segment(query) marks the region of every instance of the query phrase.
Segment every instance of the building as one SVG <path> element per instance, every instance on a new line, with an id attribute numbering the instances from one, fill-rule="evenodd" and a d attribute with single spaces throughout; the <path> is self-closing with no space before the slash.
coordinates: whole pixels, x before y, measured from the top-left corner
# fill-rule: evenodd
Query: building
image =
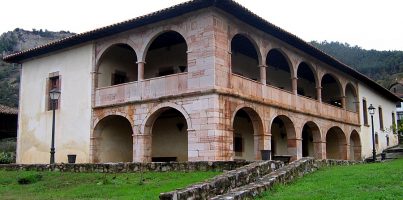
<path id="1" fill-rule="evenodd" d="M 3 105 L 0 104 L 0 139 L 16 137 L 17 135 L 17 128 L 18 114 L 18 110 L 15 108 L 13 108 Z"/>
<path id="2" fill-rule="evenodd" d="M 52 89 L 60 89 L 61 93 L 56 112 L 56 162 L 66 162 L 68 154 L 77 154 L 77 162 L 180 161 L 231 160 L 238 159 L 261 160 L 261 150 L 270 150 L 274 156 L 286 156 L 296 159 L 306 156 L 325 158 L 360 160 L 372 153 L 371 122 L 367 110 L 370 103 L 377 108 L 374 117 L 378 151 L 397 143 L 397 137 L 389 129 L 395 122 L 395 105 L 400 99 L 370 79 L 293 35 L 268 22 L 231 0 L 195 0 L 120 23 L 76 35 L 32 49 L 3 57 L 6 62 L 20 63 L 22 67 L 20 111 L 17 157 L 17 163 L 47 163 L 49 159 L 52 117 L 48 92 Z"/>
<path id="3" fill-rule="evenodd" d="M 401 98 L 403 97 L 403 85 L 402 81 L 400 81 L 396 80 L 393 84 L 390 85 L 389 90 L 397 96 Z M 403 123 L 403 109 L 402 102 L 397 102 L 396 107 L 397 120 L 397 124 L 399 124 Z M 399 131 L 399 139 L 400 143 L 403 143 L 403 132 Z"/>

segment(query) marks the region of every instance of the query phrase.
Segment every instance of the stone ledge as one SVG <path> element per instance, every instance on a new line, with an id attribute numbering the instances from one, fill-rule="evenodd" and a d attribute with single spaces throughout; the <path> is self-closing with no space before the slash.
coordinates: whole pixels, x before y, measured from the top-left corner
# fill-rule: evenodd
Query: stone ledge
<path id="1" fill-rule="evenodd" d="M 284 163 L 279 161 L 258 161 L 231 171 L 225 173 L 217 176 L 202 183 L 195 184 L 185 188 L 170 192 L 160 194 L 160 200 L 173 200 L 190 199 L 194 200 L 203 199 L 208 199 L 218 195 L 224 194 L 234 188 L 240 187 L 251 183 L 256 181 L 263 176 L 272 172 L 284 166 Z"/>
<path id="2" fill-rule="evenodd" d="M 183 171 L 187 172 L 198 171 L 224 171 L 233 170 L 240 167 L 250 164 L 250 162 L 244 161 L 215 161 L 211 162 L 205 161 L 200 161 L 198 162 L 163 162 L 141 163 L 136 162 L 132 163 L 112 163 L 92 164 L 88 163 L 82 164 L 68 164 L 62 163 L 49 165 L 51 164 L 0 164 L 0 170 L 18 170 L 41 171 L 49 171 L 72 172 L 82 172 L 87 173 L 91 172 L 104 173 L 124 173 L 146 171 L 164 172 L 173 171 Z"/>
<path id="3" fill-rule="evenodd" d="M 277 170 L 267 175 L 262 177 L 255 182 L 249 184 L 241 187 L 236 188 L 225 194 L 210 199 L 215 200 L 231 200 L 248 199 L 252 199 L 261 193 L 272 188 L 276 184 L 283 184 L 288 183 L 292 181 L 296 178 L 315 171 L 320 168 L 328 166 L 341 165 L 348 165 L 357 164 L 363 162 L 355 161 L 333 160 L 315 160 L 312 158 L 303 158 L 293 162 L 288 165 Z"/>

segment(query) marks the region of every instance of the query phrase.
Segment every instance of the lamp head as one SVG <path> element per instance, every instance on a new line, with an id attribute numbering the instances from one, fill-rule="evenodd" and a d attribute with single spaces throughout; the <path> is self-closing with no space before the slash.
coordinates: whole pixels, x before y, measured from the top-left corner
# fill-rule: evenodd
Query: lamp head
<path id="1" fill-rule="evenodd" d="M 49 91 L 50 99 L 53 100 L 58 100 L 60 96 L 61 93 L 60 90 L 56 89 L 53 89 Z"/>
<path id="2" fill-rule="evenodd" d="M 371 104 L 370 105 L 368 108 L 369 113 L 371 116 L 374 115 L 375 111 L 375 107 Z"/>

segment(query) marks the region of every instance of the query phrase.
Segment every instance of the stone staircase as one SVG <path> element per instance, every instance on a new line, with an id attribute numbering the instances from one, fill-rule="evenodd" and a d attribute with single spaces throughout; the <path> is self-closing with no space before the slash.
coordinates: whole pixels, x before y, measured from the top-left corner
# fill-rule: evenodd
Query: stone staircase
<path id="1" fill-rule="evenodd" d="M 264 191 L 268 190 L 276 184 L 282 184 L 290 182 L 296 178 L 312 172 L 324 166 L 341 165 L 347 165 L 356 164 L 362 162 L 339 160 L 316 160 L 312 158 L 303 158 L 286 165 L 278 161 L 260 161 L 225 173 L 203 183 L 195 184 L 183 189 L 179 189 L 174 191 L 160 194 L 160 200 L 200 200 L 204 199 L 221 200 L 228 200 L 232 199 L 236 200 L 241 199 L 252 199 Z"/>
<path id="2" fill-rule="evenodd" d="M 390 160 L 394 159 L 403 158 L 403 144 L 400 144 L 398 145 L 384 150 L 383 153 L 385 154 L 385 158 L 386 160 Z"/>

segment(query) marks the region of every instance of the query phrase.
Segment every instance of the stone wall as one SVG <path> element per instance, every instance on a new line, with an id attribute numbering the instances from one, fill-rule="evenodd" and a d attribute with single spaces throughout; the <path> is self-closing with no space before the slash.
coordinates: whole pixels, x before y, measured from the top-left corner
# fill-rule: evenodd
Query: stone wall
<path id="1" fill-rule="evenodd" d="M 160 194 L 160 199 L 164 200 L 179 199 L 206 199 L 211 198 L 217 195 L 225 194 L 232 189 L 246 185 L 256 181 L 263 176 L 272 172 L 284 166 L 284 163 L 277 161 L 262 161 L 256 162 L 250 164 L 217 176 L 205 182 L 192 185 L 186 188 L 170 192 Z"/>
<path id="2" fill-rule="evenodd" d="M 357 164 L 362 162 L 355 161 L 333 160 L 315 160 L 312 158 L 303 158 L 293 162 L 288 165 L 277 170 L 267 175 L 260 178 L 255 182 L 232 190 L 226 194 L 214 197 L 212 200 L 218 200 L 223 199 L 227 200 L 238 199 L 251 199 L 255 197 L 261 193 L 272 188 L 276 184 L 284 184 L 292 181 L 296 179 L 296 178 L 315 171 L 320 168 L 329 166 L 340 165 L 348 165 Z"/>
<path id="3" fill-rule="evenodd" d="M 224 171 L 233 170 L 241 167 L 251 163 L 250 162 L 244 161 L 220 161 L 212 162 L 203 161 L 199 162 L 173 162 L 165 163 L 161 162 L 145 163 L 140 163 L 136 162 L 132 163 L 115 163 L 93 164 L 88 163 L 84 164 L 64 164 L 66 163 L 48 165 L 50 164 L 0 164 L 0 170 L 18 170 L 41 171 L 49 171 L 72 172 L 83 172 L 87 173 L 91 172 L 104 173 L 125 173 L 129 172 L 150 171 L 158 172 L 177 171 L 184 171 L 188 172 L 197 171 Z"/>

